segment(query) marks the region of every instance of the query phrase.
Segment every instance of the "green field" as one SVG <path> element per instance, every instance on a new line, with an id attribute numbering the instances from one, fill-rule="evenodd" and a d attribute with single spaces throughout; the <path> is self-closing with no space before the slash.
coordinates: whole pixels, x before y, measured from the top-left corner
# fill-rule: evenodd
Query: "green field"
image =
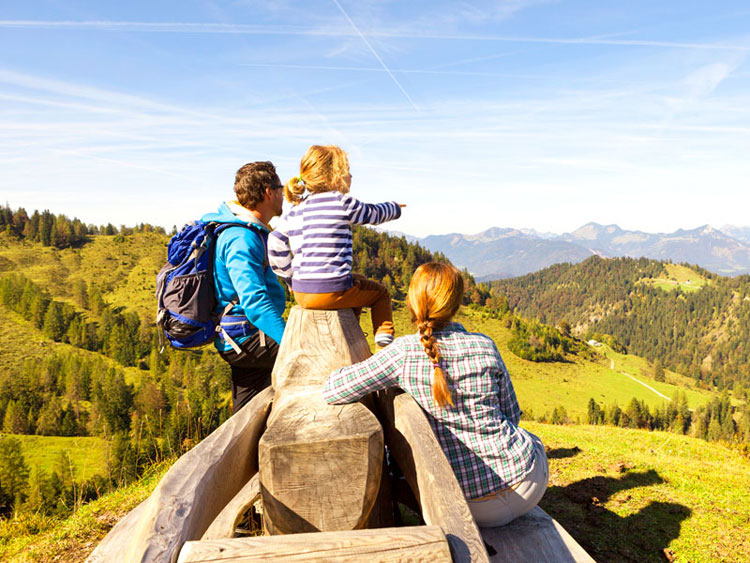
<path id="1" fill-rule="evenodd" d="M 697 272 L 686 266 L 674 264 L 664 264 L 665 274 L 663 277 L 654 279 L 641 280 L 641 283 L 645 283 L 666 291 L 673 291 L 678 288 L 686 292 L 698 291 L 710 281 Z"/>
<path id="2" fill-rule="evenodd" d="M 729 447 L 675 434 L 597 426 L 555 426 L 529 422 L 522 425 L 542 438 L 549 451 L 550 463 L 550 486 L 540 504 L 598 561 L 667 561 L 663 549 L 667 548 L 676 562 L 750 561 L 750 460 Z"/>
<path id="3" fill-rule="evenodd" d="M 509 350 L 508 345 L 512 333 L 499 320 L 491 318 L 486 314 L 463 307 L 457 318 L 468 330 L 487 334 L 495 341 L 510 373 L 521 407 L 526 413 L 538 417 L 560 405 L 564 406 L 572 422 L 579 418 L 585 422 L 588 400 L 592 398 L 607 407 L 615 402 L 623 409 L 634 397 L 653 407 L 661 404 L 666 400 L 620 372 L 628 373 L 670 398 L 678 391 L 685 391 L 690 409 L 708 403 L 717 394 L 692 388 L 692 379 L 667 371 L 668 383 L 656 383 L 648 373 L 648 361 L 635 356 L 618 354 L 605 346 L 596 349 L 600 357 L 595 361 L 573 358 L 565 362 L 537 363 L 519 358 Z M 402 307 L 394 312 L 394 322 L 398 335 L 413 333 L 415 329 L 411 323 L 408 310 Z M 372 329 L 368 313 L 361 317 L 361 323 L 373 348 Z M 615 369 L 610 369 L 611 361 L 615 360 Z"/>
<path id="4" fill-rule="evenodd" d="M 38 466 L 49 474 L 58 468 L 60 452 L 68 452 L 74 469 L 73 473 L 75 481 L 82 481 L 96 474 L 106 474 L 107 466 L 108 442 L 102 438 L 94 437 L 72 437 L 21 435 L 12 435 L 21 441 L 23 454 L 28 466 L 32 469 Z"/>

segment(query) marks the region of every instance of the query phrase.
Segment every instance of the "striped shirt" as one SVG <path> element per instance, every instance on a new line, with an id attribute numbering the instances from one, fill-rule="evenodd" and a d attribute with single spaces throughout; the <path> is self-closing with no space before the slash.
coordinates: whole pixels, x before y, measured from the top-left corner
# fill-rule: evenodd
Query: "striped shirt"
<path id="1" fill-rule="evenodd" d="M 483 497 L 521 482 L 532 468 L 534 460 L 534 445 L 528 433 L 517 426 L 521 413 L 507 369 L 493 341 L 483 334 L 469 333 L 458 323 L 451 323 L 442 330 L 434 332 L 441 358 L 440 364 L 446 375 L 453 395 L 454 407 L 441 408 L 433 402 L 431 384 L 434 369 L 416 333 L 398 338 L 390 345 L 363 362 L 337 370 L 327 380 L 323 393 L 326 402 L 337 404 L 351 403 L 376 390 L 397 386 L 411 395 L 422 407 L 466 497 L 472 499 Z"/>
<path id="2" fill-rule="evenodd" d="M 292 290 L 304 293 L 326 293 L 347 290 L 353 286 L 351 271 L 352 265 L 352 224 L 380 224 L 400 217 L 401 209 L 397 203 L 365 204 L 346 194 L 331 191 L 308 195 L 303 201 L 283 215 L 278 225 L 268 238 L 269 262 L 274 272 L 279 276 L 291 281 Z"/>

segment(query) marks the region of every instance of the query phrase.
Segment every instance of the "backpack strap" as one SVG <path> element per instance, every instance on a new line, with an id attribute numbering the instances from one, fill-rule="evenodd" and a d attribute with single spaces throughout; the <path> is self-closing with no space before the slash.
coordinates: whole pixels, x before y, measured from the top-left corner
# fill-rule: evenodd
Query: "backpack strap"
<path id="1" fill-rule="evenodd" d="M 263 259 L 262 266 L 265 274 L 270 266 L 268 258 L 268 252 L 267 243 L 262 234 L 248 224 L 229 222 L 221 223 L 217 222 L 214 227 L 213 234 L 215 241 L 211 248 L 214 253 L 211 257 L 211 263 L 214 263 L 216 242 L 218 242 L 218 236 L 224 231 L 231 227 L 242 227 L 256 233 L 258 235 L 263 247 Z M 227 341 L 237 354 L 241 353 L 240 347 L 221 325 L 221 320 L 234 306 L 238 304 L 238 300 L 232 300 L 227 305 L 219 317 L 216 327 L 216 331 Z M 261 348 L 266 346 L 265 333 L 257 327 L 254 327 L 258 330 Z"/>
<path id="2" fill-rule="evenodd" d="M 226 223 L 216 222 L 213 233 L 217 241 L 220 233 L 231 227 L 242 227 L 258 234 L 264 250 L 262 266 L 265 273 L 270 265 L 268 258 L 268 252 L 267 243 L 263 236 L 254 228 L 245 223 L 238 223 L 228 222 Z"/>

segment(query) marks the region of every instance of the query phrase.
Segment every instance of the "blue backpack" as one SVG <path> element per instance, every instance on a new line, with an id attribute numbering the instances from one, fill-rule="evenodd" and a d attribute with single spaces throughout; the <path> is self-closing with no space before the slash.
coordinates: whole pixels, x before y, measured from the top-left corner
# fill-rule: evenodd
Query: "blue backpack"
<path id="1" fill-rule="evenodd" d="M 158 308 L 156 323 L 160 330 L 160 338 L 164 337 L 171 346 L 178 349 L 188 349 L 202 346 L 213 341 L 218 332 L 235 347 L 237 346 L 220 326 L 221 319 L 237 302 L 230 302 L 221 314 L 214 313 L 217 304 L 213 275 L 216 240 L 221 232 L 230 227 L 252 228 L 244 224 L 195 221 L 184 226 L 182 230 L 172 237 L 168 245 L 168 262 L 162 267 L 157 276 L 156 293 Z"/>

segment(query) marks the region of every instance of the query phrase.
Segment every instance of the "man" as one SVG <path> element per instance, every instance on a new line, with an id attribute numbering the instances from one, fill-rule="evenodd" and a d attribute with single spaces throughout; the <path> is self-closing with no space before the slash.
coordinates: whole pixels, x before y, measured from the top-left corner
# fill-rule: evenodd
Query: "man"
<path id="1" fill-rule="evenodd" d="M 282 212 L 283 188 L 272 162 L 253 162 L 244 165 L 236 173 L 234 188 L 238 201 L 224 202 L 216 213 L 206 214 L 201 220 L 246 225 L 250 228 L 229 227 L 219 233 L 215 248 L 214 283 L 218 304 L 215 312 L 221 313 L 228 309 L 221 322 L 221 330 L 214 343 L 221 356 L 231 365 L 233 412 L 237 411 L 271 383 L 271 374 L 285 326 L 282 316 L 285 306 L 285 292 L 268 264 L 267 254 L 268 222 Z"/>

